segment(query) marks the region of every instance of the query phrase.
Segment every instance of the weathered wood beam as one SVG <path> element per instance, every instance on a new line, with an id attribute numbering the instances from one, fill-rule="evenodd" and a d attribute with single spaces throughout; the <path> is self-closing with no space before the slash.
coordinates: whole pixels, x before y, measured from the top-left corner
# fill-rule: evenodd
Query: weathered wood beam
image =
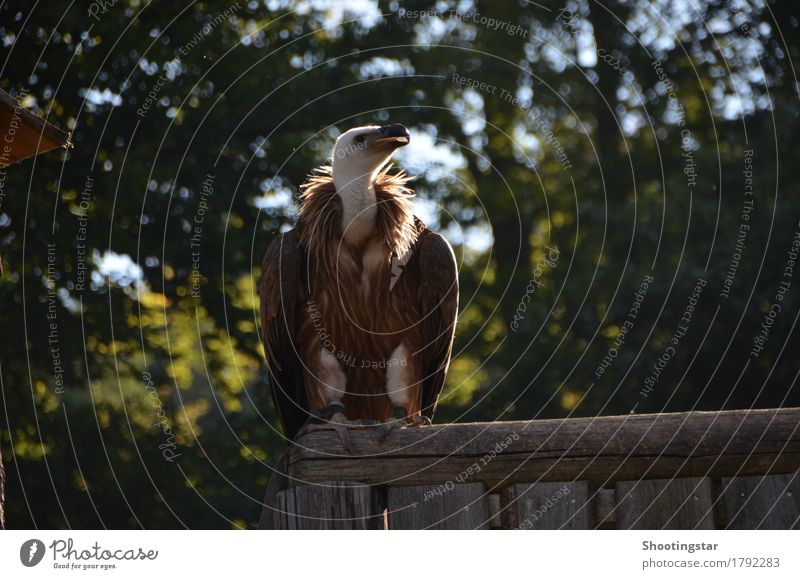
<path id="1" fill-rule="evenodd" d="M 296 484 L 322 482 L 333 478 L 375 485 L 411 485 L 483 482 L 491 490 L 512 484 L 545 481 L 589 481 L 600 487 L 610 488 L 618 481 L 680 477 L 719 477 L 792 472 L 800 468 L 800 408 L 698 412 L 487 423 L 451 424 L 394 430 L 382 444 L 373 428 L 351 429 L 350 436 L 353 454 L 346 452 L 338 433 L 320 426 L 299 439 L 289 453 L 289 474 Z"/>

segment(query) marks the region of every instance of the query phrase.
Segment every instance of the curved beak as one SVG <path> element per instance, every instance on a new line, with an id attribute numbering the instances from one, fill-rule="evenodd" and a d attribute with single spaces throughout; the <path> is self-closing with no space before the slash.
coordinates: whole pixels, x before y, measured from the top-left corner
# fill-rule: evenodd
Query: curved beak
<path id="1" fill-rule="evenodd" d="M 376 144 L 388 144 L 397 147 L 406 146 L 410 141 L 410 134 L 407 128 L 400 124 L 392 124 L 379 127 L 380 138 L 375 141 Z"/>

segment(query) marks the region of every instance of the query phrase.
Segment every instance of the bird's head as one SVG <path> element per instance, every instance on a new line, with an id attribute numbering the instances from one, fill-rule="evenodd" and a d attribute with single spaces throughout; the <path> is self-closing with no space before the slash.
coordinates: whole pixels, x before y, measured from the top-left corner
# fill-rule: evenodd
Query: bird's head
<path id="1" fill-rule="evenodd" d="M 390 124 L 382 126 L 365 126 L 352 128 L 339 136 L 333 149 L 332 164 L 333 179 L 338 189 L 364 176 L 373 176 L 379 172 L 391 158 L 396 149 L 406 145 L 410 142 L 410 133 L 402 124 Z"/>

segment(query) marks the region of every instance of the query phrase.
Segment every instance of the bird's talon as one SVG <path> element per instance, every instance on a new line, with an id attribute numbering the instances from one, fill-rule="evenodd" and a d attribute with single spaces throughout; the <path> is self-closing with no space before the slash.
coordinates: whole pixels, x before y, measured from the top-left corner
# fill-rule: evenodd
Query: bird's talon
<path id="1" fill-rule="evenodd" d="M 417 416 L 411 417 L 410 421 L 409 426 L 413 426 L 422 427 L 432 426 L 432 422 L 429 417 L 422 415 L 415 415 Z"/>
<path id="2" fill-rule="evenodd" d="M 355 422 L 348 419 L 342 411 L 336 410 L 330 417 L 327 422 L 327 426 L 334 429 L 339 436 L 345 451 L 350 454 L 353 454 L 353 446 L 349 430 L 351 427 L 355 425 Z"/>
<path id="3" fill-rule="evenodd" d="M 408 427 L 409 425 L 410 417 L 408 416 L 405 408 L 401 406 L 393 406 L 392 415 L 379 426 L 379 440 L 382 444 L 392 430 Z"/>
<path id="4" fill-rule="evenodd" d="M 378 426 L 379 441 L 382 443 L 392 430 L 411 427 L 424 427 L 432 425 L 431 421 L 428 417 L 421 414 L 416 414 L 408 417 L 402 407 L 395 407 L 392 416 Z"/>
<path id="5" fill-rule="evenodd" d="M 393 430 L 407 426 L 405 419 L 397 419 L 391 418 L 386 421 L 382 423 L 378 426 L 378 434 L 379 442 L 382 443 Z"/>
<path id="6" fill-rule="evenodd" d="M 333 429 L 336 431 L 340 438 L 343 447 L 345 451 L 349 454 L 354 454 L 353 449 L 353 445 L 350 436 L 350 432 L 347 426 L 343 424 L 332 424 Z"/>
<path id="7" fill-rule="evenodd" d="M 345 415 L 341 412 L 336 411 L 329 419 L 329 423 L 336 425 L 342 425 L 346 426 L 347 425 L 354 424 L 354 422 L 347 419 Z"/>

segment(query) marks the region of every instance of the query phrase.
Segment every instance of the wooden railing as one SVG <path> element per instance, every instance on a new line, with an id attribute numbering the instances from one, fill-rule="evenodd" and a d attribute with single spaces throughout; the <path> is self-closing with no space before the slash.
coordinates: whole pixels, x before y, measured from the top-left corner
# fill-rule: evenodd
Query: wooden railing
<path id="1" fill-rule="evenodd" d="M 415 529 L 424 528 L 453 529 L 501 528 L 512 529 L 670 528 L 675 529 L 752 528 L 800 528 L 800 408 L 703 412 L 510 422 L 455 424 L 394 430 L 382 443 L 373 428 L 351 430 L 349 453 L 337 432 L 321 426 L 300 438 L 288 452 L 285 472 L 289 487 L 278 493 L 262 514 L 262 526 L 284 529 L 365 528 Z"/>

